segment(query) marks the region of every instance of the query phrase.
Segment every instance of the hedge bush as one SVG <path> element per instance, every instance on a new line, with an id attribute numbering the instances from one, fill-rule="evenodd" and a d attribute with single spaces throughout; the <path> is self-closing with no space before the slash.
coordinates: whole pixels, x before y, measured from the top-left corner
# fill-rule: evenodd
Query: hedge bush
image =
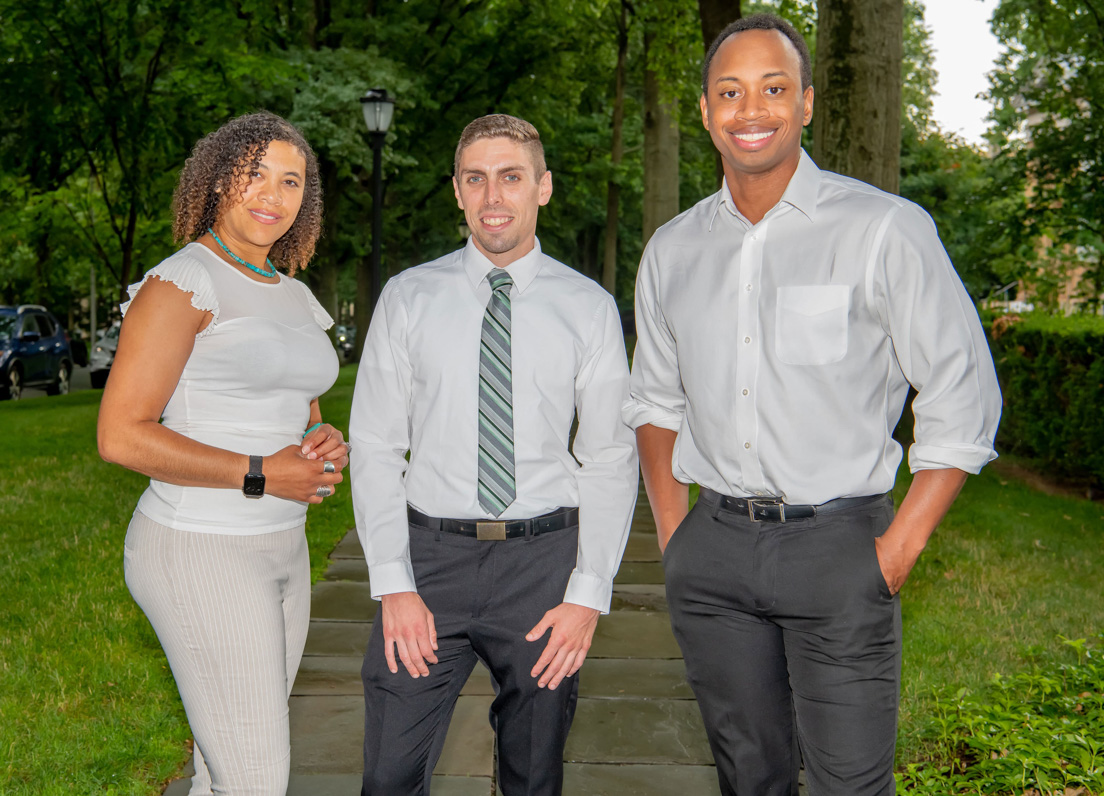
<path id="1" fill-rule="evenodd" d="M 990 342 L 1004 398 L 1004 409 L 997 441 L 997 450 L 1032 459 L 1052 474 L 1096 490 L 1104 488 L 1104 412 L 1101 405 L 1104 394 L 1104 316 L 1059 317 L 1032 313 L 1022 316 L 1009 315 L 986 318 Z"/>

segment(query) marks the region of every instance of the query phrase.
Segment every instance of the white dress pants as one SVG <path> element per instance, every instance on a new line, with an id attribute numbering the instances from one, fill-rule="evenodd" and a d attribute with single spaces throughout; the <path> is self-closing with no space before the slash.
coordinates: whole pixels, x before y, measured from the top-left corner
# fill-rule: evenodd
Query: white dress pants
<path id="1" fill-rule="evenodd" d="M 309 557 L 303 528 L 256 535 L 239 536 L 180 531 L 158 524 L 136 510 L 126 536 L 124 558 L 125 579 L 131 594 L 149 619 L 163 647 L 180 692 L 195 742 L 195 769 L 190 796 L 285 796 L 290 763 L 288 699 L 304 648 L 309 622 L 310 598 Z"/>

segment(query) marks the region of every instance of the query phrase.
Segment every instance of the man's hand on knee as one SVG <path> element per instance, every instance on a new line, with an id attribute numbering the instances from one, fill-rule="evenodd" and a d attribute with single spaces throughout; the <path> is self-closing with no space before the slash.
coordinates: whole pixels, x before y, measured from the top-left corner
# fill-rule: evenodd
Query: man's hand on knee
<path id="1" fill-rule="evenodd" d="M 541 620 L 526 636 L 526 640 L 532 642 L 539 640 L 551 627 L 551 633 L 544 651 L 531 672 L 533 678 L 539 677 L 538 686 L 554 690 L 564 678 L 575 674 L 582 665 L 590 646 L 600 611 L 571 603 L 562 603 L 546 613 Z"/>
<path id="2" fill-rule="evenodd" d="M 438 660 L 434 652 L 437 648 L 437 636 L 432 615 L 417 592 L 400 592 L 381 596 L 381 617 L 385 646 L 385 657 L 389 670 L 394 674 L 398 672 L 396 653 L 412 678 L 429 675 L 428 663 L 436 664 Z"/>

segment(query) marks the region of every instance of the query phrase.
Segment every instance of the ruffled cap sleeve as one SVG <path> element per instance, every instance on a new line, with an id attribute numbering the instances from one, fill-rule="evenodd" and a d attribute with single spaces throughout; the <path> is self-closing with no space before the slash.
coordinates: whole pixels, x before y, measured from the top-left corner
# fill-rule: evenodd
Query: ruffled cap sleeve
<path id="1" fill-rule="evenodd" d="M 295 280 L 300 286 L 307 299 L 311 311 L 315 320 L 323 330 L 327 330 L 335 324 L 334 320 L 315 297 L 313 293 L 307 285 L 301 281 Z"/>
<path id="2" fill-rule="evenodd" d="M 219 314 L 219 307 L 213 284 L 206 268 L 192 257 L 178 253 L 151 269 L 137 282 L 130 285 L 127 289 L 130 300 L 120 304 L 120 310 L 124 318 L 131 303 L 143 285 L 152 277 L 157 277 L 162 281 L 172 283 L 183 292 L 191 294 L 190 301 L 194 308 L 212 313 L 214 319 L 196 337 L 202 337 L 211 331 L 218 322 Z"/>

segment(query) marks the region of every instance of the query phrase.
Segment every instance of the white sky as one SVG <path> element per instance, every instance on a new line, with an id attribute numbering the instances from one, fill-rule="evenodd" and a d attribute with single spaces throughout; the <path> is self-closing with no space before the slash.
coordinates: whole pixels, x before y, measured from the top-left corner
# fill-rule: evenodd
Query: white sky
<path id="1" fill-rule="evenodd" d="M 931 41 L 935 54 L 935 66 L 938 73 L 937 94 L 933 101 L 933 116 L 943 130 L 957 133 L 971 143 L 981 143 L 981 137 L 987 127 L 986 117 L 990 110 L 990 103 L 975 96 L 988 89 L 986 74 L 993 69 L 1000 47 L 989 29 L 989 20 L 999 0 L 923 0 L 925 7 L 925 21 L 932 33 Z"/>

